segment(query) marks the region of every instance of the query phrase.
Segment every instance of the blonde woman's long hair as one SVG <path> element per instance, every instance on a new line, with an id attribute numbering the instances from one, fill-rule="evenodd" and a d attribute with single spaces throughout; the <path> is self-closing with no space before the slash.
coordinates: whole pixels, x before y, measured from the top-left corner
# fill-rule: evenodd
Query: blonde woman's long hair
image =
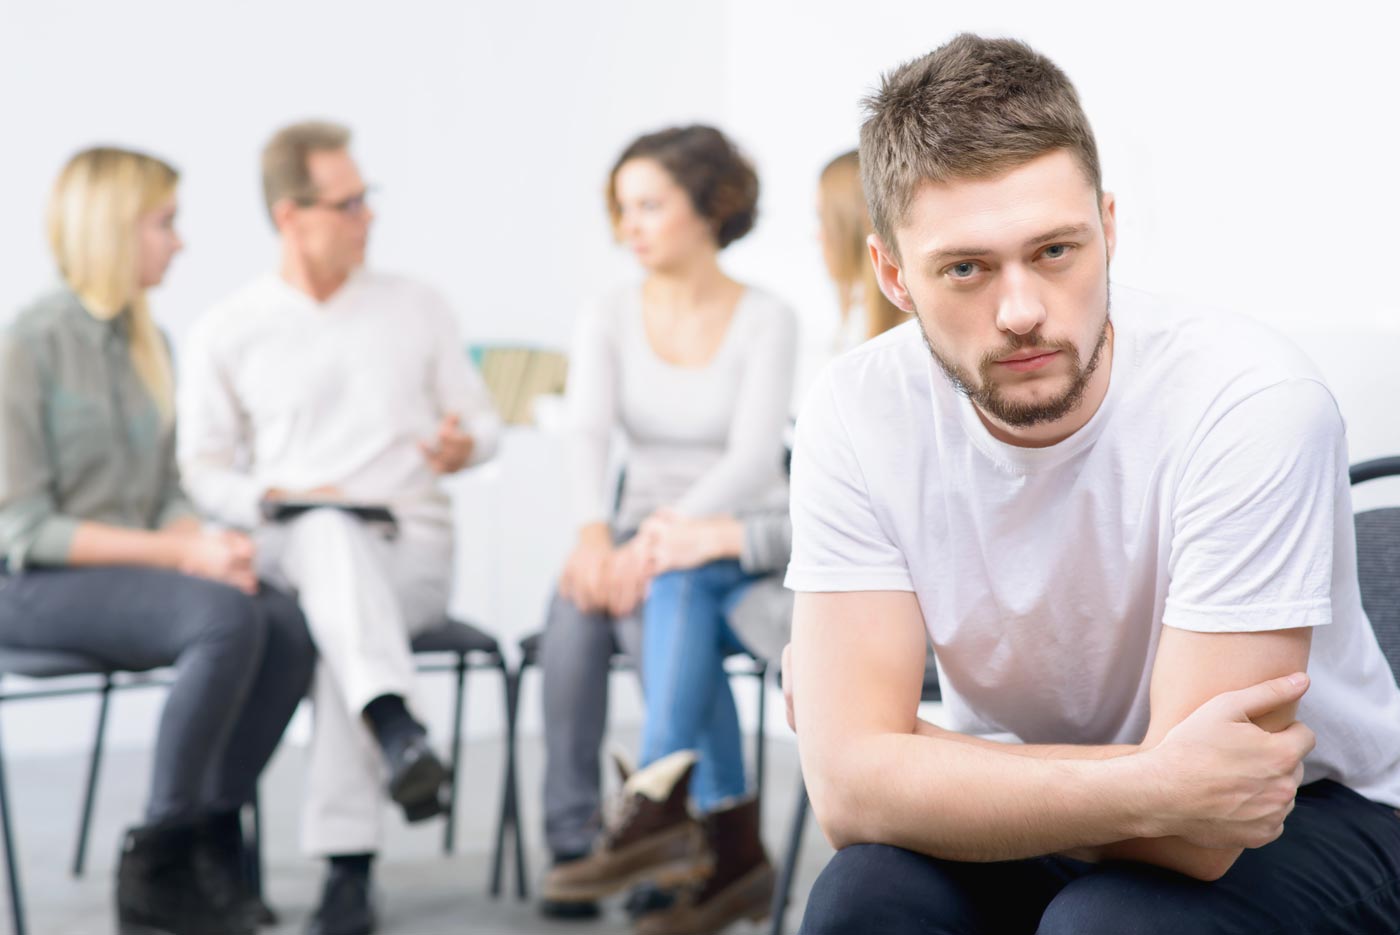
<path id="1" fill-rule="evenodd" d="M 178 171 L 168 164 L 144 153 L 112 147 L 96 147 L 78 153 L 69 160 L 56 180 L 50 200 L 48 223 L 49 242 L 60 273 L 91 315 L 106 322 L 128 312 L 130 352 L 135 371 L 150 394 L 164 423 L 173 421 L 173 373 L 167 347 L 150 314 L 144 290 L 139 286 L 137 223 L 141 214 L 156 208 L 171 197 L 179 180 Z"/>
<path id="2" fill-rule="evenodd" d="M 865 312 L 866 338 L 872 338 L 907 320 L 908 315 L 890 302 L 880 290 L 869 256 L 867 238 L 872 230 L 861 182 L 858 152 L 853 150 L 836 157 L 827 164 L 819 178 L 820 222 L 827 264 L 836 288 L 842 321 L 846 321 L 858 302 Z"/>

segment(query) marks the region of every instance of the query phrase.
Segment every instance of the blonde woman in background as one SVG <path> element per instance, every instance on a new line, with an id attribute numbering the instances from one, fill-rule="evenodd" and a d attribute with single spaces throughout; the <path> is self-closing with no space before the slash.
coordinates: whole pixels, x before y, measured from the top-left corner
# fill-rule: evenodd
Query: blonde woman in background
<path id="1" fill-rule="evenodd" d="M 205 531 L 182 491 L 174 460 L 173 379 L 168 347 L 146 308 L 145 290 L 158 285 L 182 243 L 175 230 L 177 171 L 158 159 L 121 148 L 93 148 L 74 155 L 58 178 L 50 203 L 49 236 L 63 283 L 25 308 L 0 337 L 0 645 L 78 653 L 117 669 L 140 670 L 173 665 L 177 673 L 160 721 L 145 822 L 125 834 L 115 895 L 121 935 L 245 935 L 254 931 L 261 908 L 243 881 L 239 810 L 254 794 L 256 781 L 308 685 L 315 657 L 301 613 L 292 599 L 260 585 L 253 572 L 253 545 L 240 533 Z"/>
<path id="2" fill-rule="evenodd" d="M 908 320 L 909 316 L 890 302 L 879 289 L 866 240 L 872 231 L 861 182 L 858 152 L 852 149 L 831 160 L 824 168 L 819 178 L 817 205 L 820 241 L 827 270 L 836 289 L 841 321 L 832 346 L 836 353 L 844 352 Z"/>

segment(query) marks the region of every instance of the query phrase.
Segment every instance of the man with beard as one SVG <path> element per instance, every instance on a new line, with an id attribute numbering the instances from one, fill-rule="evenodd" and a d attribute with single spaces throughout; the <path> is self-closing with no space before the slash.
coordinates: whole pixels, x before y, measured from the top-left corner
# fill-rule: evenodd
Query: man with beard
<path id="1" fill-rule="evenodd" d="M 869 102 L 859 153 L 874 229 L 870 250 L 884 294 L 918 319 L 836 360 L 810 395 L 798 427 L 792 482 L 793 556 L 786 583 L 798 593 L 787 675 L 812 807 L 838 853 L 815 886 L 802 931 L 1009 933 L 1395 932 L 1400 903 L 1400 697 L 1359 601 L 1343 420 L 1311 362 L 1283 339 L 1252 321 L 1116 289 L 1110 315 L 1109 268 L 1116 242 L 1115 199 L 1102 191 L 1096 144 L 1073 87 L 1054 64 L 1019 42 L 963 36 L 891 73 Z M 937 654 L 948 726 L 917 719 L 926 634 Z"/>

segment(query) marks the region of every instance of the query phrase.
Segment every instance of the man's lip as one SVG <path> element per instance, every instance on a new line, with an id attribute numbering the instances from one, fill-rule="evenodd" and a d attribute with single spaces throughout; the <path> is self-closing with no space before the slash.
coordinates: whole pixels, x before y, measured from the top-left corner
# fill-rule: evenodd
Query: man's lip
<path id="1" fill-rule="evenodd" d="M 1040 357 L 1047 356 L 1057 353 L 1053 348 L 1049 350 L 1033 350 L 1024 352 L 1020 352 L 998 360 L 998 363 L 1009 363 L 1025 361 Z"/>

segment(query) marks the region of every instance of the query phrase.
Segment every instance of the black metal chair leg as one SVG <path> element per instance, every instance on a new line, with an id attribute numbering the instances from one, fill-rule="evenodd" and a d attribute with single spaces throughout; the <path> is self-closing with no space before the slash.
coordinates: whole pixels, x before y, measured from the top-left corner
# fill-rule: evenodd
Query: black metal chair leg
<path id="1" fill-rule="evenodd" d="M 782 935 L 785 914 L 790 901 L 793 882 L 800 852 L 809 803 L 805 782 L 799 775 L 799 794 L 790 831 L 788 846 L 774 892 L 771 910 L 771 924 L 770 935 Z"/>
<path id="2" fill-rule="evenodd" d="M 511 698 L 508 708 L 508 765 L 510 776 L 507 785 L 508 815 L 513 831 L 517 898 L 522 901 L 528 899 L 528 874 L 525 849 L 519 811 L 518 784 L 518 751 L 517 736 L 519 703 L 524 666 L 522 665 L 516 672 L 511 689 Z"/>
<path id="3" fill-rule="evenodd" d="M 256 789 L 251 803 L 251 841 L 245 845 L 244 851 L 247 864 L 245 872 L 250 887 L 255 897 L 261 901 L 263 897 L 263 841 L 261 821 L 260 797 Z"/>
<path id="4" fill-rule="evenodd" d="M 510 820 L 510 792 L 514 774 L 513 749 L 512 737 L 513 731 L 513 690 L 514 676 L 503 661 L 501 667 L 503 684 L 506 725 L 503 739 L 504 755 L 501 803 L 496 828 L 491 878 L 489 888 L 489 895 L 494 898 L 499 897 L 502 888 L 507 827 Z"/>
<path id="5" fill-rule="evenodd" d="M 765 772 L 766 736 L 766 710 L 767 688 L 765 672 L 760 672 L 757 677 L 758 691 L 756 746 L 755 763 L 756 780 L 755 784 L 759 802 L 762 803 L 763 799 Z"/>
<path id="6" fill-rule="evenodd" d="M 450 797 L 445 814 L 446 824 L 443 843 L 443 853 L 450 856 L 455 846 L 455 822 L 458 790 L 459 766 L 461 758 L 461 740 L 467 660 L 465 655 L 459 655 L 455 671 L 456 675 L 456 689 L 453 722 L 452 744 L 449 768 Z"/>
<path id="7" fill-rule="evenodd" d="M 86 851 L 104 742 L 112 684 L 111 675 L 105 677 L 101 693 L 96 733 L 90 761 L 72 871 L 72 877 L 81 877 L 84 871 Z"/>
<path id="8" fill-rule="evenodd" d="M 16 850 L 14 845 L 4 768 L 3 751 L 0 749 L 0 832 L 3 832 L 3 839 L 8 880 L 11 913 L 14 935 L 26 935 L 26 929 Z"/>

